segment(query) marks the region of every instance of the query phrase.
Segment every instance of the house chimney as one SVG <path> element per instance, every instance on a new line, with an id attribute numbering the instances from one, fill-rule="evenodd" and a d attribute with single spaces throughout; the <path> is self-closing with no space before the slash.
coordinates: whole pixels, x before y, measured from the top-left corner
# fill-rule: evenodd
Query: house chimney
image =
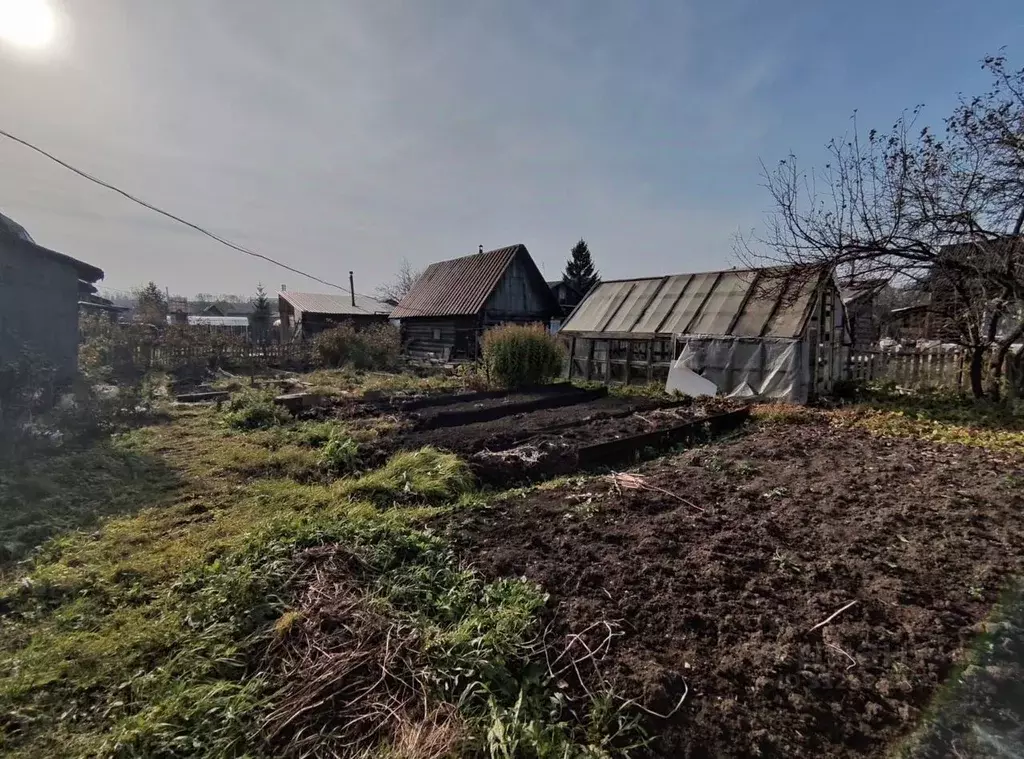
<path id="1" fill-rule="evenodd" d="M 281 284 L 280 286 L 280 290 L 281 292 L 285 292 L 287 289 L 285 284 Z"/>
<path id="2" fill-rule="evenodd" d="M 354 276 L 352 271 L 350 271 L 349 274 L 350 285 L 351 303 L 354 308 L 356 304 L 354 288 Z"/>
<path id="3" fill-rule="evenodd" d="M 481 254 L 484 252 L 482 244 L 479 247 L 479 254 Z"/>

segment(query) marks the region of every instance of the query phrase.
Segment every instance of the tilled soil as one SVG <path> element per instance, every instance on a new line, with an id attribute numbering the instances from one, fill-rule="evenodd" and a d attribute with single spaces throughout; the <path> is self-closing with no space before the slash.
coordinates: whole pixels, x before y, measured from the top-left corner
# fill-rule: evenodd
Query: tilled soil
<path id="1" fill-rule="evenodd" d="M 509 448 L 529 439 L 538 438 L 537 442 L 555 442 L 581 439 L 588 443 L 652 429 L 643 420 L 629 415 L 660 409 L 671 404 L 664 400 L 645 398 L 627 399 L 615 397 L 606 397 L 583 403 L 522 413 L 499 419 L 446 428 L 408 432 L 399 436 L 401 448 L 414 448 L 429 445 L 464 454 L 470 454 L 483 450 L 497 451 Z M 678 424 L 687 420 L 690 407 L 675 405 L 676 415 L 667 424 Z M 660 419 L 669 419 L 668 415 L 661 415 Z"/>
<path id="2" fill-rule="evenodd" d="M 881 756 L 910 730 L 969 646 L 1011 575 L 1024 567 L 1024 527 L 1019 516 L 1023 498 L 1007 476 L 1021 465 L 977 449 L 873 438 L 862 432 L 808 424 L 761 429 L 730 443 L 658 462 L 640 471 L 653 490 L 628 490 L 595 479 L 577 488 L 535 492 L 525 501 L 508 502 L 488 510 L 464 512 L 445 526 L 464 558 L 490 577 L 526 575 L 551 594 L 555 647 L 580 647 L 570 635 L 578 633 L 599 656 L 583 661 L 570 689 L 611 684 L 619 693 L 668 718 L 649 717 L 649 727 L 658 737 L 652 753 L 663 757 Z M 852 601 L 857 602 L 823 626 L 815 626 Z"/>

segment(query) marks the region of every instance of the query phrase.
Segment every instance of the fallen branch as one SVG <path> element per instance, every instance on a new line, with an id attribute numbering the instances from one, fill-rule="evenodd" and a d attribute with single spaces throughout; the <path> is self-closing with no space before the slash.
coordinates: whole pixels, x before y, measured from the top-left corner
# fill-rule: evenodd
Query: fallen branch
<path id="1" fill-rule="evenodd" d="M 837 617 L 837 616 L 857 603 L 857 599 L 850 602 L 835 612 L 823 621 L 818 623 L 811 628 L 810 627 L 809 633 L 827 624 Z"/>
<path id="2" fill-rule="evenodd" d="M 646 479 L 638 475 L 623 473 L 616 473 L 607 476 L 607 479 L 613 483 L 617 490 L 625 489 L 640 490 L 645 490 L 662 493 L 679 501 L 685 505 L 705 514 L 705 509 L 680 496 L 665 489 L 648 484 Z"/>
<path id="3" fill-rule="evenodd" d="M 851 661 L 850 665 L 846 667 L 847 671 L 858 664 L 855 658 L 845 651 L 837 646 L 827 642 L 824 642 L 826 646 L 844 655 Z"/>

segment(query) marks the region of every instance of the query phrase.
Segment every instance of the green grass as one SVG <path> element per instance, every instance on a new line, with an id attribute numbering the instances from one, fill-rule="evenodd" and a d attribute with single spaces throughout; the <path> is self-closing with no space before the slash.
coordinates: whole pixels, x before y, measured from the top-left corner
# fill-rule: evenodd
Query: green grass
<path id="1" fill-rule="evenodd" d="M 925 392 L 909 395 L 887 392 L 884 388 L 868 396 L 856 405 L 826 413 L 827 417 L 834 426 L 863 428 L 880 437 L 897 437 L 921 439 L 931 442 L 960 444 L 1000 451 L 1018 453 L 1024 452 L 1024 413 L 1019 406 L 1008 404 L 996 404 L 939 392 Z"/>
<path id="2" fill-rule="evenodd" d="M 426 447 L 417 451 L 396 453 L 383 467 L 342 485 L 343 492 L 352 497 L 369 499 L 386 506 L 397 503 L 410 503 L 414 502 L 441 503 L 454 500 L 470 491 L 474 485 L 474 478 L 465 462 L 452 454 L 442 452 L 432 447 Z"/>
<path id="3" fill-rule="evenodd" d="M 170 498 L 178 484 L 178 476 L 163 461 L 132 444 L 130 438 L 123 436 L 99 442 L 89 447 L 65 449 L 40 449 L 28 455 L 0 461 L 0 564 L 24 558 L 30 551 L 52 535 L 93 527 L 102 517 L 132 512 L 149 503 L 161 503 Z"/>
<path id="4" fill-rule="evenodd" d="M 25 563 L 8 565 L 0 580 L 0 753 L 6 756 L 251 757 L 295 755 L 310 735 L 324 751 L 353 741 L 372 756 L 407 756 L 429 736 L 460 753 L 497 756 L 602 756 L 643 738 L 619 701 L 592 705 L 593 717 L 579 722 L 561 712 L 558 689 L 538 666 L 536 640 L 545 602 L 543 591 L 522 579 L 485 580 L 463 567 L 442 539 L 421 528 L 425 521 L 473 495 L 473 481 L 465 462 L 430 448 L 397 455 L 379 470 L 337 481 L 307 475 L 323 468 L 319 458 L 333 436 L 347 434 L 344 426 L 294 422 L 243 432 L 223 425 L 223 413 L 210 409 L 177 410 L 168 424 L 139 429 L 85 450 L 51 453 L 2 476 L 4 506 L 19 516 L 0 532 L 21 558 L 42 543 Z M 364 633 L 355 640 L 373 657 L 394 645 L 369 633 L 383 629 L 400 636 L 409 650 L 394 674 L 417 685 L 424 712 L 386 720 L 356 735 L 339 715 L 361 707 L 337 694 L 303 712 L 294 727 L 273 735 L 274 716 L 294 702 L 297 642 L 322 635 L 307 593 L 315 579 L 310 550 L 352 557 L 334 590 L 354 604 L 345 624 Z"/>

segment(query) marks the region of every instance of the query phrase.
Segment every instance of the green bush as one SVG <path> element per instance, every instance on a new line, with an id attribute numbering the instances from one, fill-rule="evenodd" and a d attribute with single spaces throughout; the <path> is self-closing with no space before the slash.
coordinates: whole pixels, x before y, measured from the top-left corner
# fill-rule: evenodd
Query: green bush
<path id="1" fill-rule="evenodd" d="M 401 347 L 399 330 L 391 324 L 374 325 L 358 331 L 350 324 L 342 324 L 320 333 L 314 339 L 313 346 L 317 360 L 321 366 L 331 368 L 350 366 L 356 369 L 370 369 L 381 370 L 393 368 L 397 365 Z"/>
<path id="2" fill-rule="evenodd" d="M 359 446 L 352 438 L 341 434 L 333 433 L 321 449 L 318 462 L 321 468 L 332 474 L 348 474 L 354 472 L 358 467 Z"/>
<path id="3" fill-rule="evenodd" d="M 532 325 L 506 325 L 490 329 L 484 334 L 483 351 L 485 365 L 491 381 L 506 387 L 516 387 L 547 382 L 562 375 L 564 355 L 558 341 L 541 325 Z"/>
<path id="4" fill-rule="evenodd" d="M 291 415 L 287 410 L 274 402 L 274 393 L 270 391 L 247 390 L 233 396 L 228 403 L 225 420 L 229 427 L 241 430 L 267 429 L 291 421 Z"/>

